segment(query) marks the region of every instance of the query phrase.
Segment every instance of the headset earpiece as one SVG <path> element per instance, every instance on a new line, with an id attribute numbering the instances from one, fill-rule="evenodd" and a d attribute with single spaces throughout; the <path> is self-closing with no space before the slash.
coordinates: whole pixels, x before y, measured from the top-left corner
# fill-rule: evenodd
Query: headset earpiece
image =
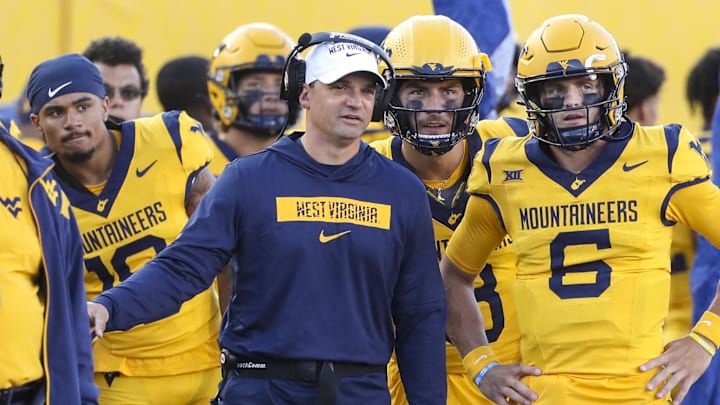
<path id="1" fill-rule="evenodd" d="M 302 91 L 305 77 L 305 61 L 294 57 L 286 62 L 285 74 L 283 76 L 283 82 L 287 81 L 287 83 L 281 83 L 281 93 L 280 98 L 286 100 L 288 105 L 288 112 L 290 117 L 297 115 L 300 109 L 299 102 L 299 97 Z"/>
<path id="2" fill-rule="evenodd" d="M 387 65 L 390 66 L 391 72 L 390 77 L 386 77 L 387 86 L 385 89 L 379 82 L 376 86 L 375 102 L 372 117 L 372 122 L 382 122 L 384 119 L 384 113 L 388 106 L 394 94 L 395 88 L 395 81 L 394 72 L 391 65 Z"/>
<path id="3" fill-rule="evenodd" d="M 378 122 L 383 120 L 384 112 L 386 104 L 382 104 L 385 97 L 386 90 L 381 83 L 376 84 L 374 105 L 372 114 L 371 121 Z"/>

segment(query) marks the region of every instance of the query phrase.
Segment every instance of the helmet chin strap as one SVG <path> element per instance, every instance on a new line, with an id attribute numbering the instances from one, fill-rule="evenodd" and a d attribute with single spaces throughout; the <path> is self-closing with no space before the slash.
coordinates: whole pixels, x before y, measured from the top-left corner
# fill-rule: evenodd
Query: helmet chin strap
<path id="1" fill-rule="evenodd" d="M 232 122 L 230 126 L 250 133 L 258 137 L 266 138 L 278 137 L 287 124 L 288 121 L 286 116 L 276 116 L 251 116 L 249 120 L 236 120 Z"/>
<path id="2" fill-rule="evenodd" d="M 263 108 L 263 100 L 265 96 L 272 93 L 266 93 L 259 91 L 248 91 L 242 96 L 232 100 L 236 108 L 237 114 L 236 119 L 229 125 L 241 130 L 248 131 L 260 137 L 275 137 L 283 131 L 288 123 L 290 117 L 286 114 L 251 114 L 249 110 L 253 105 L 258 104 L 260 112 Z"/>
<path id="3" fill-rule="evenodd" d="M 573 127 L 563 128 L 558 128 L 553 121 L 551 127 L 552 129 L 551 138 L 547 140 L 553 145 L 562 147 L 571 150 L 581 150 L 586 148 L 593 142 L 602 137 L 601 124 L 601 120 L 599 119 L 591 124 L 589 123 Z"/>
<path id="4" fill-rule="evenodd" d="M 477 116 L 477 106 L 463 107 L 451 111 L 425 110 L 413 110 L 403 107 L 390 105 L 390 113 L 386 115 L 385 123 L 394 135 L 399 136 L 407 142 L 416 150 L 427 156 L 439 156 L 447 152 L 474 130 Z M 450 113 L 453 117 L 449 127 L 450 132 L 439 134 L 417 133 L 414 129 L 420 127 L 417 117 L 418 113 L 437 112 Z"/>
<path id="5" fill-rule="evenodd" d="M 273 132 L 278 131 L 284 124 L 287 118 L 283 113 L 282 115 L 250 115 L 248 118 L 251 123 L 256 126 L 262 128 L 270 130 Z"/>

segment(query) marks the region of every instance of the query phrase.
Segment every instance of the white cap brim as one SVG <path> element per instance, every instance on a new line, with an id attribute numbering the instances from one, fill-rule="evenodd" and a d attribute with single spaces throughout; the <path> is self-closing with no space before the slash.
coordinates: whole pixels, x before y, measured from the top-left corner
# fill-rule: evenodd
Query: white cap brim
<path id="1" fill-rule="evenodd" d="M 345 42 L 325 42 L 312 48 L 306 59 L 306 64 L 305 83 L 311 83 L 317 80 L 325 84 L 330 84 L 335 82 L 347 75 L 358 72 L 366 72 L 374 75 L 383 86 L 387 88 L 387 83 L 385 79 L 378 71 L 378 66 L 377 57 L 375 53 L 357 44 Z"/>

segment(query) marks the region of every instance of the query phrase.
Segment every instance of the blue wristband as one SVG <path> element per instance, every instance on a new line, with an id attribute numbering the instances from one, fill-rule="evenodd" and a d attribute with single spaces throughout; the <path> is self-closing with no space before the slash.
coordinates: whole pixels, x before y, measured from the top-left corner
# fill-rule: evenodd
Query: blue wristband
<path id="1" fill-rule="evenodd" d="M 475 385 L 479 387 L 482 379 L 488 371 L 499 364 L 498 362 L 492 362 L 488 364 L 478 373 L 474 380 Z"/>

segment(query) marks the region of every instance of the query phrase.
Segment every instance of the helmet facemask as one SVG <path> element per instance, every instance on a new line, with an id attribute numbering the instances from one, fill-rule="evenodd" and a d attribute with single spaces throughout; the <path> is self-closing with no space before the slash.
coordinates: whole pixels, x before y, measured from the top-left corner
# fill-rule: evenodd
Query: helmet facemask
<path id="1" fill-rule="evenodd" d="M 581 150 L 587 148 L 590 144 L 599 139 L 614 140 L 613 135 L 620 123 L 625 104 L 619 98 L 617 89 L 622 87 L 624 80 L 624 75 L 617 82 L 613 80 L 613 68 L 600 74 L 591 70 L 574 73 L 567 72 L 561 77 L 549 75 L 541 78 L 527 79 L 518 84 L 518 89 L 522 88 L 522 93 L 527 108 L 529 125 L 532 135 L 539 140 L 550 145 L 562 147 L 571 150 Z M 556 80 L 568 80 L 581 77 L 588 77 L 592 80 L 597 79 L 600 85 L 597 92 L 589 92 L 583 95 L 582 105 L 573 107 L 564 106 L 564 96 L 546 97 L 543 101 L 540 96 L 542 86 Z M 578 110 L 586 118 L 583 124 L 571 127 L 563 127 L 556 121 L 559 113 L 570 113 Z"/>
<path id="2" fill-rule="evenodd" d="M 258 70 L 236 69 L 231 74 L 230 81 L 228 86 L 225 106 L 220 113 L 226 118 L 232 119 L 228 126 L 249 131 L 260 136 L 274 137 L 278 135 L 288 119 L 286 108 L 266 114 L 262 113 L 267 109 L 265 103 L 279 104 L 279 91 L 267 92 L 260 90 L 251 90 L 237 91 L 243 77 L 250 73 L 274 73 L 279 75 L 282 73 L 274 70 Z"/>
<path id="3" fill-rule="evenodd" d="M 285 104 L 279 100 L 280 82 L 287 55 L 292 51 L 294 44 L 290 38 L 276 27 L 265 23 L 253 23 L 240 26 L 226 36 L 216 49 L 210 62 L 207 85 L 210 100 L 224 131 L 228 128 L 237 128 L 259 136 L 276 137 L 285 124 L 294 125 L 298 115 L 287 116 L 287 107 L 267 108 L 267 103 Z M 251 85 L 241 89 L 243 79 L 250 75 L 258 73 L 269 73 L 278 74 L 277 90 L 267 93 L 269 87 L 266 81 L 255 87 Z"/>
<path id="4" fill-rule="evenodd" d="M 456 107 L 450 103 L 442 109 L 425 109 L 411 100 L 405 107 L 396 96 L 403 84 L 398 85 L 398 90 L 388 106 L 385 117 L 385 124 L 393 134 L 397 134 L 415 149 L 428 156 L 438 156 L 446 153 L 468 136 L 474 129 L 479 119 L 479 102 L 483 94 L 482 81 L 474 79 L 461 79 L 464 95 L 461 105 Z M 450 132 L 441 134 L 424 134 L 417 131 L 421 126 L 418 114 L 434 114 L 451 115 Z M 410 80 L 424 80 L 422 79 L 406 79 Z"/>

